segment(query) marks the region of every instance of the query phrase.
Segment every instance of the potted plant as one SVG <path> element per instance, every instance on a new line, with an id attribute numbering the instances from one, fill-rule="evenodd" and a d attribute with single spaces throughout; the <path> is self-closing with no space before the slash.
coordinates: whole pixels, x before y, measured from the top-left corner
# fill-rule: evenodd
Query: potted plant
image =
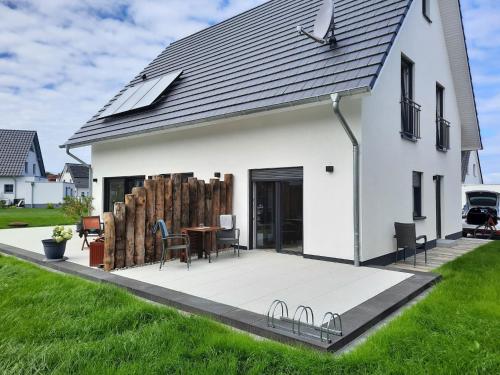
<path id="1" fill-rule="evenodd" d="M 71 228 L 65 228 L 62 226 L 58 226 L 53 229 L 52 239 L 46 239 L 41 241 L 43 245 L 45 254 L 47 261 L 58 261 L 65 260 L 64 255 L 66 247 L 66 242 L 72 238 L 73 233 Z"/>

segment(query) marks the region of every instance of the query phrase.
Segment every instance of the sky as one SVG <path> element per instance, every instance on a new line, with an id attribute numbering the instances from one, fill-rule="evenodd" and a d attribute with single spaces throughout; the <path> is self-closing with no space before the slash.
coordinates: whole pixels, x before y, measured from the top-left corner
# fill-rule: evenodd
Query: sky
<path id="1" fill-rule="evenodd" d="M 63 143 L 164 49 L 171 42 L 259 4 L 265 0 L 0 0 L 0 128 L 37 130 L 42 148 L 46 170 L 55 173 L 60 172 L 65 162 L 73 162 L 59 146 Z M 466 34 L 484 147 L 480 154 L 485 183 L 500 183 L 500 0 L 461 0 Z M 90 152 L 88 148 L 74 150 L 83 159 L 90 160 Z"/>

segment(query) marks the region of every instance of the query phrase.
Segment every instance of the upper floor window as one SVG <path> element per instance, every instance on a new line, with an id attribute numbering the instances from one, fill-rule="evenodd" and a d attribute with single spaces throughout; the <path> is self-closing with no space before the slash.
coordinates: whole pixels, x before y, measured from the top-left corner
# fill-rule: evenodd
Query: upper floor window
<path id="1" fill-rule="evenodd" d="M 25 162 L 24 164 L 24 168 L 26 175 L 28 172 L 28 162 Z"/>
<path id="2" fill-rule="evenodd" d="M 401 133 L 402 137 L 415 141 L 420 138 L 420 116 L 421 106 L 412 100 L 414 91 L 413 87 L 414 77 L 414 64 L 408 59 L 402 56 L 401 65 L 401 118 L 402 122 L 401 129 Z"/>
<path id="3" fill-rule="evenodd" d="M 443 86 L 438 83 L 436 85 L 436 145 L 437 149 L 443 151 L 447 151 L 450 147 L 450 134 L 450 123 L 445 119 L 444 112 L 444 98 L 445 90 Z"/>
<path id="4" fill-rule="evenodd" d="M 14 185 L 12 184 L 4 184 L 4 193 L 13 193 L 14 191 Z"/>
<path id="5" fill-rule="evenodd" d="M 33 163 L 32 170 L 33 175 L 36 175 L 36 164 L 34 164 Z"/>
<path id="6" fill-rule="evenodd" d="M 430 0 L 422 0 L 422 9 L 424 17 L 430 22 L 431 21 L 430 14 Z"/>

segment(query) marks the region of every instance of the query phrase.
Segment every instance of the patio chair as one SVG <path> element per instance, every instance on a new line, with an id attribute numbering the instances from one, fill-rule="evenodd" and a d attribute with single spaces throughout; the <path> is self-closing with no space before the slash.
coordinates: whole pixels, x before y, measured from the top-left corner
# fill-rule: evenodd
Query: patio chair
<path id="1" fill-rule="evenodd" d="M 216 252 L 218 256 L 218 252 L 219 246 L 227 245 L 232 246 L 234 250 L 235 255 L 237 251 L 237 256 L 240 257 L 240 244 L 239 246 L 240 229 L 236 228 L 236 215 L 220 215 L 218 219 L 218 224 L 222 229 L 216 233 Z"/>
<path id="2" fill-rule="evenodd" d="M 160 271 L 164 264 L 166 255 L 168 251 L 176 252 L 180 254 L 184 250 L 186 254 L 186 260 L 188 271 L 191 263 L 191 257 L 189 236 L 185 234 L 169 234 L 166 225 L 164 221 L 160 219 L 155 224 L 152 230 L 154 235 L 159 229 L 161 231 L 162 239 L 162 252 L 160 262 Z M 172 240 L 182 240 L 182 244 L 172 244 Z"/>
<path id="3" fill-rule="evenodd" d="M 427 263 L 427 236 L 425 235 L 416 236 L 416 230 L 415 223 L 401 223 L 395 222 L 395 229 L 396 235 L 394 236 L 397 240 L 396 259 L 396 264 L 398 260 L 399 251 L 402 250 L 403 252 L 403 259 L 406 263 L 406 249 L 414 253 L 414 267 L 416 267 L 416 261 L 417 249 L 424 249 L 425 259 L 425 263 Z M 421 240 L 425 240 L 422 244 L 417 242 Z"/>
<path id="4" fill-rule="evenodd" d="M 99 216 L 90 216 L 86 217 L 82 217 L 82 229 L 83 241 L 81 250 L 83 250 L 85 246 L 90 247 L 90 245 L 88 241 L 88 237 L 99 237 L 103 234 L 103 230 L 101 221 Z"/>

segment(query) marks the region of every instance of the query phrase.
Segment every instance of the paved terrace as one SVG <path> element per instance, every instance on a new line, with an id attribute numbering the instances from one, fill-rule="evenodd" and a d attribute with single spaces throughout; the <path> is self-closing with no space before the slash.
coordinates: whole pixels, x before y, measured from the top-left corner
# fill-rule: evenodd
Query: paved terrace
<path id="1" fill-rule="evenodd" d="M 206 315 L 252 333 L 286 342 L 306 344 L 324 350 L 337 350 L 430 286 L 438 279 L 437 275 L 416 273 L 410 271 L 392 270 L 379 267 L 356 267 L 344 264 L 308 259 L 292 255 L 279 254 L 273 251 L 241 251 L 241 258 L 235 257 L 232 251 L 222 252 L 210 265 L 206 259 L 193 259 L 192 268 L 188 271 L 185 264 L 178 261 L 168 262 L 162 270 L 155 264 L 108 272 L 88 267 L 88 249 L 80 251 L 82 240 L 77 236 L 68 242 L 66 254 L 68 261 L 57 263 L 44 263 L 41 239 L 47 238 L 53 228 L 47 227 L 0 230 L 0 251 L 65 272 L 85 277 L 92 280 L 108 282 L 125 288 L 142 297 L 187 311 Z M 265 315 L 271 302 L 277 298 L 287 302 L 291 316 L 299 304 L 308 305 L 314 310 L 317 325 L 327 311 L 341 314 L 345 334 L 329 343 L 323 343 L 267 327 Z"/>

